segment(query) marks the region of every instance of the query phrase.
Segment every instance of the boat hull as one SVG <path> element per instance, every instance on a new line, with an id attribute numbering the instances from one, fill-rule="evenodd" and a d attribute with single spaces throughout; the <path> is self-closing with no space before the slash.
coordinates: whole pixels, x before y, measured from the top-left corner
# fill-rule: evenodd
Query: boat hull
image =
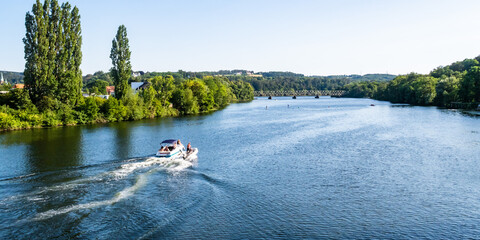
<path id="1" fill-rule="evenodd" d="M 166 153 L 165 153 L 158 151 L 156 154 L 157 157 L 163 157 L 168 158 L 177 156 L 182 155 L 181 152 L 182 151 L 177 150 L 177 151 Z"/>
<path id="2" fill-rule="evenodd" d="M 198 149 L 199 148 L 192 148 L 192 151 L 189 153 L 183 151 L 179 151 L 171 153 L 168 153 L 168 154 L 160 152 L 160 151 L 155 154 L 156 157 L 163 158 L 182 159 L 188 161 L 193 161 L 197 159 Z"/>

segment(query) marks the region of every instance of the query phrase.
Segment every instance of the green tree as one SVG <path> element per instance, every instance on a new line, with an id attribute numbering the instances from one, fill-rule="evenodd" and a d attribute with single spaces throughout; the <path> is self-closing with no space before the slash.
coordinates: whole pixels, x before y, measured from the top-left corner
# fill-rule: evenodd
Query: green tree
<path id="1" fill-rule="evenodd" d="M 26 90 L 24 89 L 14 89 L 8 93 L 9 105 L 11 107 L 15 109 L 32 110 L 36 109 L 35 105 L 32 103 Z"/>
<path id="2" fill-rule="evenodd" d="M 208 76 L 207 76 L 203 78 L 203 79 L 205 83 L 213 94 L 214 98 L 215 107 L 220 108 L 227 106 L 231 101 L 232 100 L 230 88 L 228 87 L 227 82 L 228 80 L 216 77 Z"/>
<path id="3" fill-rule="evenodd" d="M 81 106 L 81 111 L 86 114 L 87 117 L 89 122 L 95 121 L 99 110 L 99 108 L 95 99 L 95 97 L 89 97 L 85 99 L 85 103 Z"/>
<path id="4" fill-rule="evenodd" d="M 123 99 L 127 94 L 129 90 L 128 81 L 131 75 L 131 64 L 130 59 L 131 53 L 129 49 L 129 41 L 127 37 L 127 31 L 125 25 L 120 25 L 117 31 L 116 37 L 112 41 L 112 45 L 110 57 L 112 61 L 113 66 L 111 69 L 111 74 L 114 81 L 115 89 L 115 97 L 119 99 Z"/>
<path id="5" fill-rule="evenodd" d="M 167 107 L 170 103 L 169 104 L 169 100 L 172 96 L 173 92 L 175 88 L 174 79 L 171 75 L 167 75 L 166 77 L 158 76 L 155 77 L 150 79 L 154 89 L 157 91 L 157 96 L 160 100 L 161 103 L 163 107 Z"/>
<path id="6" fill-rule="evenodd" d="M 93 92 L 98 94 L 98 93 L 106 95 L 106 87 L 110 84 L 106 81 L 102 80 L 95 80 L 90 82 L 84 87 L 88 88 L 90 93 L 94 93 Z"/>
<path id="7" fill-rule="evenodd" d="M 468 70 L 466 74 L 462 80 L 460 86 L 460 94 L 463 101 L 468 102 L 480 102 L 480 67 L 476 66 L 474 66 Z"/>
<path id="8" fill-rule="evenodd" d="M 70 11 L 71 7 L 69 2 L 62 4 L 62 13 L 61 24 L 64 31 L 59 33 L 61 46 L 58 51 L 57 64 L 57 79 L 59 79 L 59 88 L 58 95 L 61 101 L 68 104 L 73 105 L 77 104 L 78 101 L 81 96 L 82 82 L 82 73 L 80 66 L 82 59 L 81 45 L 82 45 L 81 27 L 79 11 L 77 7 L 75 7 Z"/>
<path id="9" fill-rule="evenodd" d="M 137 120 L 142 119 L 144 118 L 143 99 L 138 96 L 137 94 L 133 94 L 132 92 L 128 92 L 128 94 L 124 97 L 123 102 L 124 102 L 127 109 L 127 114 L 126 118 L 129 120 Z"/>
<path id="10" fill-rule="evenodd" d="M 151 86 L 148 87 L 148 88 L 140 92 L 140 96 L 142 97 L 145 109 L 145 116 L 151 118 L 155 117 L 157 110 L 156 112 L 156 107 L 160 107 L 162 106 L 157 106 L 155 97 L 157 93 L 155 89 Z"/>
<path id="11" fill-rule="evenodd" d="M 367 97 L 368 98 L 372 98 L 377 92 L 378 84 L 380 83 L 374 82 L 354 82 L 347 85 L 346 84 L 346 88 L 347 92 L 345 96 L 350 97 L 363 98 Z"/>
<path id="12" fill-rule="evenodd" d="M 436 96 L 436 91 L 435 87 L 436 85 L 437 79 L 434 78 L 429 76 L 425 76 L 421 75 L 414 81 L 412 85 L 414 93 L 414 99 L 409 102 L 410 103 L 420 105 L 428 105 L 432 104 L 433 101 Z"/>
<path id="13" fill-rule="evenodd" d="M 104 114 L 105 118 L 109 121 L 119 121 L 123 120 L 126 116 L 127 114 L 127 110 L 125 106 L 123 106 L 122 102 L 117 100 L 116 98 L 109 98 L 102 106 L 102 111 Z"/>
<path id="14" fill-rule="evenodd" d="M 458 91 L 459 93 L 460 83 L 459 79 L 454 76 L 449 76 L 451 77 L 444 77 L 439 80 L 436 86 L 436 91 L 437 95 L 435 99 L 435 104 L 439 106 L 444 106 L 449 103 L 454 102 L 459 100 Z"/>
<path id="15" fill-rule="evenodd" d="M 193 79 L 195 80 L 190 80 L 185 83 L 185 88 L 190 89 L 192 92 L 200 108 L 200 111 L 203 112 L 208 111 L 212 109 L 214 104 L 214 100 L 213 95 L 203 81 L 202 81 L 198 79 Z"/>
<path id="16" fill-rule="evenodd" d="M 435 84 L 431 85 L 433 78 L 429 76 L 426 76 L 413 73 L 409 73 L 411 74 L 398 76 L 396 78 L 389 82 L 385 90 L 384 95 L 386 100 L 396 103 L 400 103 L 421 104 L 423 105 L 428 104 L 432 101 L 435 96 Z"/>
<path id="17" fill-rule="evenodd" d="M 175 108 L 179 110 L 181 114 L 195 114 L 199 113 L 199 107 L 196 99 L 191 89 L 188 88 L 182 89 L 177 88 L 174 92 L 172 96 L 172 101 Z"/>
<path id="18" fill-rule="evenodd" d="M 254 90 L 253 88 L 250 84 L 243 81 L 236 81 L 232 83 L 232 90 L 235 95 L 237 100 L 240 101 L 249 101 L 253 100 L 254 96 L 253 92 Z"/>
<path id="19" fill-rule="evenodd" d="M 57 87 L 57 82 L 54 78 L 52 72 L 54 67 L 49 60 L 49 56 L 50 41 L 49 36 L 50 34 L 55 35 L 54 33 L 49 33 L 49 20 L 50 10 L 49 1 L 46 0 L 44 5 L 41 4 L 39 0 L 32 6 L 32 12 L 27 12 L 25 20 L 26 34 L 24 38 L 23 37 L 26 64 L 25 62 L 24 79 L 27 89 L 33 102 L 36 103 L 44 96 L 48 96 L 53 97 Z"/>
<path id="20" fill-rule="evenodd" d="M 217 91 L 215 93 L 215 102 L 216 106 L 222 108 L 228 105 L 232 99 L 231 98 L 231 93 L 229 88 L 224 84 L 220 84 L 218 87 Z"/>
<path id="21" fill-rule="evenodd" d="M 27 12 L 25 20 L 26 34 L 23 39 L 26 63 L 25 64 L 24 77 L 25 84 L 33 103 L 37 104 L 45 98 L 58 99 L 65 103 L 74 104 L 80 96 L 81 82 L 81 72 L 79 67 L 81 63 L 81 31 L 79 10 L 75 7 L 71 12 L 69 3 L 62 4 L 60 8 L 57 0 L 45 0 L 43 5 L 37 0 L 33 6 L 31 13 Z"/>

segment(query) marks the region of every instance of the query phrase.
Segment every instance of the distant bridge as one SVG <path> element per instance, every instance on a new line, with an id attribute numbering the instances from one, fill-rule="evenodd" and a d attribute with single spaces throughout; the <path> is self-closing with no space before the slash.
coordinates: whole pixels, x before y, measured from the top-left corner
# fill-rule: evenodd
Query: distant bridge
<path id="1" fill-rule="evenodd" d="M 337 97 L 342 96 L 347 92 L 343 90 L 302 90 L 300 91 L 254 91 L 254 96 L 335 96 Z"/>

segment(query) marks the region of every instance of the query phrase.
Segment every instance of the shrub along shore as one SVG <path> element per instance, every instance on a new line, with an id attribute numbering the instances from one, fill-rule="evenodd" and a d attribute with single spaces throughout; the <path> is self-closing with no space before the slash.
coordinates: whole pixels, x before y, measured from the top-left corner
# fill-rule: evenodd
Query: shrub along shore
<path id="1" fill-rule="evenodd" d="M 66 104 L 55 98 L 43 97 L 35 106 L 32 102 L 26 89 L 15 89 L 6 94 L 0 96 L 0 130 L 12 130 L 34 128 L 62 126 L 71 126 L 75 125 L 137 120 L 150 118 L 189 115 L 214 111 L 225 107 L 231 103 L 249 101 L 253 100 L 253 87 L 248 83 L 241 81 L 231 81 L 223 77 L 215 77 L 207 76 L 202 79 L 176 80 L 171 76 L 148 78 L 149 87 L 136 93 L 129 89 L 126 95 L 121 101 L 112 96 L 108 100 L 98 97 L 80 97 L 74 106 Z"/>

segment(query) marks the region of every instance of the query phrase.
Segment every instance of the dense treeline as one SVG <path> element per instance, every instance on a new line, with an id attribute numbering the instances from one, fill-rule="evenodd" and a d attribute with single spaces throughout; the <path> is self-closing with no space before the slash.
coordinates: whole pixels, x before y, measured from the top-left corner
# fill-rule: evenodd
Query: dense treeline
<path id="1" fill-rule="evenodd" d="M 184 81 L 191 78 L 202 78 L 219 75 L 231 81 L 243 81 L 251 84 L 255 91 L 289 91 L 312 90 L 347 90 L 346 85 L 351 89 L 350 96 L 355 97 L 373 97 L 373 93 L 364 94 L 364 85 L 371 85 L 376 87 L 378 82 L 391 81 L 396 75 L 382 74 L 350 75 L 343 75 L 321 76 L 309 77 L 299 74 L 288 72 L 261 72 L 262 77 L 247 75 L 247 70 L 223 70 L 216 72 L 187 72 L 180 70 L 176 72 L 148 72 L 141 76 L 137 77 L 130 77 L 130 81 L 145 81 L 150 78 L 158 76 L 166 77 L 167 76 L 173 76 L 178 81 Z M 84 76 L 85 91 L 90 93 L 105 94 L 105 86 L 114 85 L 110 74 L 99 71 L 91 75 Z M 352 86 L 357 86 L 359 83 L 362 89 L 353 90 Z"/>
<path id="2" fill-rule="evenodd" d="M 388 82 L 356 82 L 348 84 L 346 88 L 348 91 L 346 96 L 351 97 L 366 97 L 390 101 L 396 103 L 407 103 L 417 105 L 425 105 L 448 106 L 455 102 L 461 102 L 469 104 L 472 108 L 480 102 L 480 62 L 479 64 L 480 57 L 473 59 L 466 59 L 444 67 L 439 67 L 433 70 L 430 74 L 426 75 L 417 74 L 413 73 L 399 76 Z"/>
<path id="3" fill-rule="evenodd" d="M 394 75 L 380 74 L 352 75 L 313 76 L 304 76 L 303 74 L 299 74 L 288 72 L 260 72 L 264 77 L 238 76 L 228 76 L 229 79 L 236 79 L 245 81 L 249 83 L 254 87 L 255 91 L 290 91 L 313 90 L 345 90 L 345 86 L 350 83 L 358 81 L 370 81 L 375 80 L 380 82 L 390 80 L 394 78 Z"/>
<path id="4" fill-rule="evenodd" d="M 260 72 L 253 75 L 249 75 L 247 70 L 224 70 L 213 72 L 188 72 L 180 70 L 176 72 L 148 72 L 141 76 L 137 77 L 131 77 L 129 81 L 143 81 L 149 78 L 157 76 L 165 76 L 170 75 L 179 80 L 194 78 L 203 78 L 209 76 L 223 76 L 233 81 L 237 80 L 241 80 L 249 83 L 253 86 L 255 91 L 289 91 L 312 90 L 345 90 L 345 86 L 350 83 L 360 81 L 391 81 L 396 75 L 382 74 L 348 75 L 314 76 L 303 76 L 305 75 L 289 72 Z M 93 92 L 98 92 L 96 87 L 100 84 L 113 84 L 108 74 L 101 72 L 97 72 L 92 75 L 88 75 L 84 77 L 84 83 L 86 87 L 86 91 Z"/>
<path id="5" fill-rule="evenodd" d="M 229 79 L 236 79 L 245 81 L 249 83 L 254 87 L 255 91 L 290 91 L 313 90 L 345 90 L 345 86 L 350 83 L 358 81 L 370 81 L 374 80 L 379 82 L 391 80 L 395 77 L 394 75 L 380 74 L 352 75 L 313 76 L 311 77 L 289 72 L 262 72 L 263 77 L 239 76 L 228 76 Z"/>
<path id="6" fill-rule="evenodd" d="M 346 78 L 340 79 L 331 79 L 324 77 L 277 77 L 261 78 L 245 77 L 239 76 L 237 77 L 231 77 L 231 79 L 241 79 L 249 83 L 253 86 L 256 91 L 287 91 L 310 90 L 333 90 L 344 89 L 345 85 L 346 85 L 352 81 Z"/>
<path id="7" fill-rule="evenodd" d="M 14 90 L 4 95 L 0 95 L 0 129 L 19 129 L 37 127 L 64 126 L 82 124 L 135 120 L 150 118 L 202 113 L 222 108 L 233 102 L 248 101 L 253 100 L 253 89 L 251 85 L 242 81 L 231 81 L 223 77 L 206 77 L 202 79 L 191 79 L 178 82 L 171 76 L 164 77 L 158 76 L 147 80 L 150 84 L 149 87 L 135 94 L 130 90 L 122 100 L 111 97 L 107 100 L 97 97 L 80 98 L 78 104 L 73 107 L 57 100 L 52 102 L 46 109 L 41 110 L 32 103 L 27 90 L 19 89 Z"/>

